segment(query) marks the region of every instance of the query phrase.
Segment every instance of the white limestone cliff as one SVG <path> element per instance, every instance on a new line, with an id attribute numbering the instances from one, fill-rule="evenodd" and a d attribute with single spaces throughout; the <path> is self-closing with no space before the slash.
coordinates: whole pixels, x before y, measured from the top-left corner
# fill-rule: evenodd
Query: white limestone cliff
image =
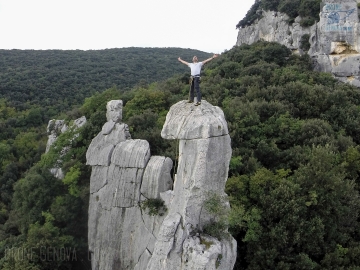
<path id="1" fill-rule="evenodd" d="M 122 101 L 110 101 L 120 117 L 115 119 L 108 117 L 102 131 L 94 138 L 87 151 L 87 164 L 93 166 L 90 182 L 90 193 L 88 231 L 89 250 L 92 253 L 92 270 L 129 269 L 167 269 L 233 269 L 236 258 L 236 242 L 229 234 L 223 239 L 218 239 L 203 232 L 203 228 L 213 221 L 213 216 L 204 209 L 204 203 L 210 193 L 218 195 L 226 201 L 225 186 L 231 154 L 230 140 L 224 115 L 220 108 L 213 106 L 204 100 L 199 107 L 182 101 L 172 106 L 167 116 L 161 135 L 166 139 L 175 139 L 179 141 L 179 159 L 175 183 L 171 177 L 172 161 L 168 157 L 151 156 L 148 141 L 131 139 L 127 125 L 121 122 Z M 162 215 L 149 215 L 147 211 L 139 206 L 143 201 L 160 198 L 164 201 L 168 210 Z M 229 203 L 224 203 L 224 210 L 229 209 Z"/>
<path id="2" fill-rule="evenodd" d="M 239 29 L 236 45 L 247 44 L 251 44 L 259 40 L 263 40 L 271 42 L 277 42 L 288 47 L 295 53 L 301 54 L 307 53 L 313 58 L 314 70 L 332 73 L 334 77 L 341 81 L 360 87 L 360 29 L 357 4 L 360 3 L 360 0 L 323 0 L 319 16 L 319 21 L 310 27 L 300 27 L 301 18 L 297 17 L 294 23 L 288 24 L 289 17 L 285 14 L 279 12 L 269 11 L 262 11 L 262 18 L 252 25 Z M 301 38 L 305 35 L 309 36 L 310 49 L 306 51 L 301 50 Z"/>
<path id="3" fill-rule="evenodd" d="M 257 41 L 262 40 L 270 42 L 276 42 L 281 44 L 299 53 L 304 53 L 300 47 L 300 43 L 301 37 L 305 34 L 310 34 L 313 30 L 309 27 L 304 28 L 300 26 L 300 17 L 296 18 L 294 23 L 290 24 L 288 23 L 289 17 L 285 14 L 280 12 L 270 11 L 261 11 L 262 15 L 262 18 L 252 25 L 239 29 L 238 34 L 236 45 L 239 46 L 243 44 L 251 44 Z"/>

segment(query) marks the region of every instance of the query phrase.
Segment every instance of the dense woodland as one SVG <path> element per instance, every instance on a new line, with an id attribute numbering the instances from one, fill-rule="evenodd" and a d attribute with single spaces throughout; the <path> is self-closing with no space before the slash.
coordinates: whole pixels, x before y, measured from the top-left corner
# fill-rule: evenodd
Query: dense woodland
<path id="1" fill-rule="evenodd" d="M 238 256 L 235 269 L 360 269 L 360 226 L 359 222 L 360 204 L 359 188 L 360 178 L 360 89 L 335 81 L 330 74 L 313 72 L 310 57 L 293 55 L 286 47 L 275 43 L 259 42 L 252 45 L 242 45 L 225 52 L 204 67 L 201 86 L 204 100 L 223 108 L 231 136 L 233 150 L 226 190 L 231 204 L 231 212 L 215 222 L 228 224 L 230 233 L 238 242 Z M 24 126 L 16 127 L 0 139 L 0 207 L 0 269 L 91 269 L 87 251 L 87 215 L 90 169 L 85 163 L 85 153 L 90 142 L 105 122 L 106 103 L 112 99 L 122 99 L 124 103 L 123 121 L 129 125 L 132 137 L 149 140 L 152 155 L 166 155 L 176 161 L 176 143 L 161 139 L 160 133 L 167 112 L 171 105 L 180 100 L 187 99 L 188 87 L 187 67 L 178 63 L 183 68 L 180 73 L 162 81 L 138 83 L 129 89 L 111 86 L 88 97 L 80 106 L 70 107 L 59 115 L 69 122 L 84 114 L 89 121 L 80 130 L 63 133 L 49 152 L 45 154 L 44 121 L 39 121 L 36 112 L 32 112 L 31 122 L 23 109 L 8 105 L 9 95 L 0 102 L 1 126 L 10 118 L 24 117 Z M 43 260 L 57 255 L 57 249 L 46 250 L 45 258 L 43 246 L 76 248 L 76 260 L 70 256 L 70 260 Z M 59 159 L 60 151 L 64 146 L 71 146 L 70 151 L 61 157 L 61 165 L 66 174 L 62 181 L 56 179 L 48 172 Z M 214 230 L 201 233 L 210 233 L 219 238 L 227 236 L 220 224 L 212 224 Z M 24 256 L 9 252 L 9 248 L 28 251 Z M 80 135 L 71 141 L 75 132 Z"/>

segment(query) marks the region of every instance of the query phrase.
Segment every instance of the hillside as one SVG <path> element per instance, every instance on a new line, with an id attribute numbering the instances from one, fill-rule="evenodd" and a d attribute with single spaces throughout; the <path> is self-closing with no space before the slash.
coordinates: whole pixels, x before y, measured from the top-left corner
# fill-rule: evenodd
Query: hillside
<path id="1" fill-rule="evenodd" d="M 21 110 L 25 105 L 41 105 L 41 107 L 51 107 L 63 112 L 75 105 L 83 104 L 85 98 L 114 86 L 123 91 L 129 90 L 141 81 L 148 83 L 162 80 L 179 73 L 188 71 L 176 61 L 179 56 L 185 59 L 191 59 L 193 55 L 198 55 L 199 59 L 208 58 L 211 54 L 195 50 L 176 48 L 138 48 L 133 47 L 127 48 L 82 51 L 78 50 L 0 50 L 0 99 L 5 98 L 10 106 Z"/>
<path id="2" fill-rule="evenodd" d="M 227 120 L 231 138 L 233 151 L 226 191 L 229 196 L 231 207 L 228 223 L 232 234 L 238 243 L 238 256 L 235 269 L 357 269 L 360 265 L 360 226 L 359 222 L 360 198 L 359 194 L 360 172 L 360 89 L 336 81 L 329 73 L 313 72 L 310 57 L 293 55 L 287 47 L 274 43 L 258 42 L 251 45 L 242 45 L 224 53 L 205 67 L 201 85 L 204 100 L 222 108 Z M 88 269 L 86 230 L 90 169 L 85 164 L 85 152 L 91 140 L 101 129 L 104 119 L 106 102 L 112 99 L 121 99 L 125 101 L 123 121 L 128 124 L 133 138 L 147 139 L 150 144 L 151 154 L 169 156 L 176 162 L 176 144 L 161 139 L 160 133 L 168 108 L 177 101 L 186 99 L 188 90 L 187 76 L 175 75 L 167 80 L 133 88 L 128 94 L 113 88 L 88 98 L 78 112 L 87 117 L 88 122 L 81 130 L 80 136 L 71 142 L 71 149 L 63 159 L 63 167 L 66 174 L 63 181 L 56 181 L 48 171 L 58 159 L 60 149 L 69 145 L 70 132 L 62 134 L 53 149 L 25 174 L 21 180 L 17 179 L 12 193 L 8 177 L 1 180 L 2 203 L 0 235 L 1 269 L 28 269 L 31 265 L 35 269 Z M 5 260 L 6 247 L 26 248 L 31 246 L 36 255 L 41 251 L 41 245 L 77 247 L 78 261 L 47 261 L 35 256 L 22 261 L 11 255 L 12 260 Z M 211 232 L 216 235 L 217 223 Z"/>

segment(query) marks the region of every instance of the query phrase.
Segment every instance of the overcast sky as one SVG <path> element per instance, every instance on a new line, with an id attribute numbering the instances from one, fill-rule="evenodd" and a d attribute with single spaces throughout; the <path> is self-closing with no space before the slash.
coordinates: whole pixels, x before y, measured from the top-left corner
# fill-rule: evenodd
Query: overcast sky
<path id="1" fill-rule="evenodd" d="M 207 52 L 218 53 L 231 49 L 236 43 L 237 34 L 236 25 L 246 14 L 256 0 L 224 0 L 220 1 L 206 0 L 84 0 L 0 0 L 0 49 L 79 49 L 83 50 L 130 47 L 175 47 L 196 49 Z"/>

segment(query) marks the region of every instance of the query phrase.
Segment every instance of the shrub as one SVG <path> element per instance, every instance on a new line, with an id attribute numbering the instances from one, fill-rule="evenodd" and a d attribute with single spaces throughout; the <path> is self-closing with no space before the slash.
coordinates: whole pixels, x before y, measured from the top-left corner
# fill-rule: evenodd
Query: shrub
<path id="1" fill-rule="evenodd" d="M 209 222 L 203 226 L 203 232 L 216 238 L 221 239 L 228 237 L 229 233 L 227 232 L 228 224 L 228 216 L 229 212 L 226 206 L 226 202 L 224 198 L 211 191 L 207 193 L 207 198 L 204 202 L 203 206 L 206 211 L 210 214 L 211 218 Z"/>
<path id="2" fill-rule="evenodd" d="M 260 0 L 256 0 L 255 2 L 248 12 L 247 12 L 245 17 L 241 20 L 239 22 L 236 26 L 237 29 L 250 25 L 257 19 L 261 18 L 261 16 L 259 12 L 256 12 L 259 10 L 261 3 L 261 1 Z"/>
<path id="3" fill-rule="evenodd" d="M 308 27 L 313 25 L 314 23 L 315 25 L 316 20 L 314 18 L 308 17 L 304 17 L 306 18 L 302 18 L 300 22 L 300 25 L 303 27 Z"/>
<path id="4" fill-rule="evenodd" d="M 140 203 L 140 208 L 145 211 L 148 210 L 148 214 L 152 216 L 157 215 L 162 216 L 167 211 L 167 207 L 165 205 L 164 201 L 160 199 L 156 198 L 151 198 L 145 200 Z"/>
<path id="5" fill-rule="evenodd" d="M 285 13 L 292 19 L 296 18 L 298 15 L 298 9 L 300 2 L 300 0 L 285 0 L 281 1 L 278 7 L 279 11 Z"/>
<path id="6" fill-rule="evenodd" d="M 308 51 L 310 49 L 311 45 L 309 41 L 310 36 L 309 34 L 305 34 L 301 37 L 300 42 L 300 48 L 304 51 Z"/>

